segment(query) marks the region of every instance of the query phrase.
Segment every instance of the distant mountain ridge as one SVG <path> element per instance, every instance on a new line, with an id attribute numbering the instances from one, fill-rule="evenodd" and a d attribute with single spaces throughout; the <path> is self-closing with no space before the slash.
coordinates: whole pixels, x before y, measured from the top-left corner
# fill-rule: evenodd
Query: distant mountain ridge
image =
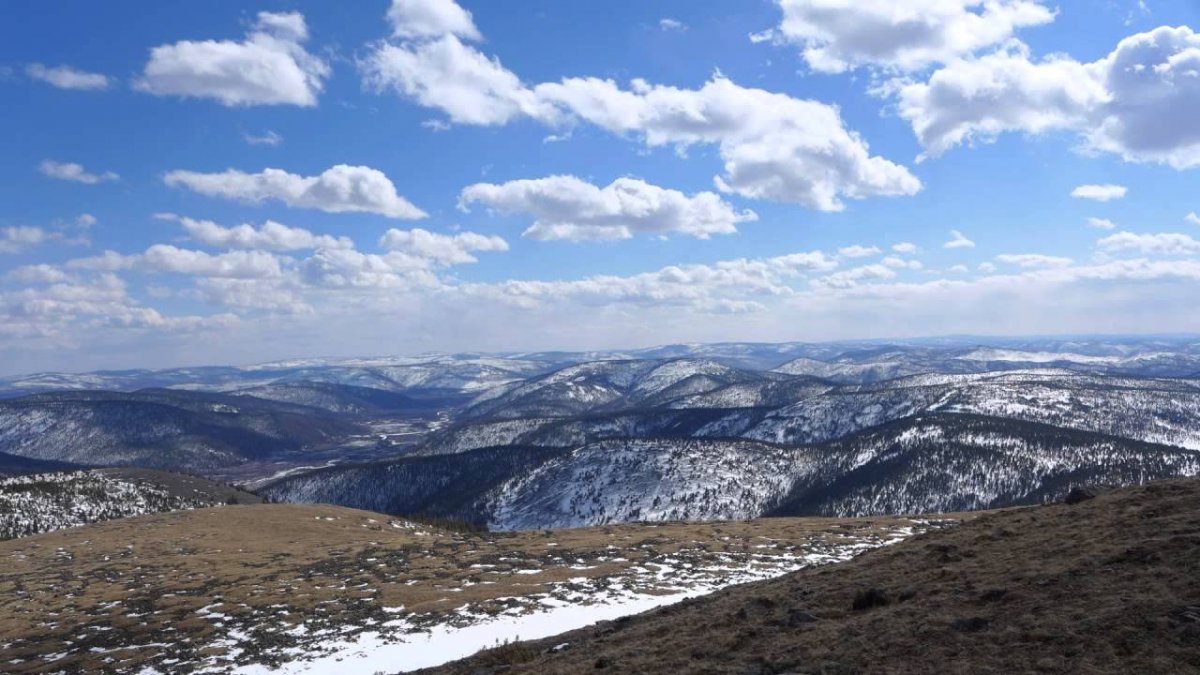
<path id="1" fill-rule="evenodd" d="M 1038 503 L 1060 497 L 1074 485 L 1088 483 L 1128 484 L 1200 472 L 1200 451 L 1015 420 L 953 413 L 908 417 L 836 440 L 813 445 L 788 446 L 742 439 L 614 438 L 564 448 L 492 447 L 459 454 L 404 459 L 369 465 L 339 467 L 288 477 L 265 487 L 263 493 L 284 501 L 331 502 L 403 515 L 452 515 L 502 530 L 571 527 L 631 521 L 742 519 L 771 514 L 859 516 L 886 513 L 927 513 Z M 442 488 L 453 494 L 454 510 L 438 506 Z M 464 487 L 463 477 L 471 479 L 473 487 Z M 429 490 L 431 482 L 446 487 Z"/>
<path id="2" fill-rule="evenodd" d="M 1200 449 L 1200 378 L 1200 338 L 1179 336 L 1156 338 L 973 338 L 825 343 L 675 345 L 628 351 L 435 355 L 357 359 L 302 359 L 235 368 L 204 368 L 8 378 L 0 388 L 107 383 L 116 387 L 151 381 L 161 385 L 122 392 L 69 388 L 0 400 L 0 471 L 75 466 L 144 466 L 190 471 L 265 487 L 277 499 L 340 504 L 398 514 L 455 518 L 500 529 L 588 525 L 635 520 L 746 518 L 776 512 L 852 515 L 987 507 L 1050 499 L 1084 480 L 1103 480 L 1121 484 L 1198 472 L 1194 457 Z"/>

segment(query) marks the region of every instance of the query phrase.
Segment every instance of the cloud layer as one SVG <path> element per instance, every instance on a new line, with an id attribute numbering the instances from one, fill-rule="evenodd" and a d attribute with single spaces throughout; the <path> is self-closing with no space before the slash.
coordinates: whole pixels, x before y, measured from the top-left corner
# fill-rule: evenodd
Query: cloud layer
<path id="1" fill-rule="evenodd" d="M 232 169 L 216 173 L 205 173 L 183 170 L 169 171 L 163 178 L 168 186 L 183 187 L 203 195 L 253 203 L 275 200 L 292 207 L 316 209 L 332 213 L 372 213 L 398 219 L 423 219 L 427 214 L 399 195 L 393 183 L 381 171 L 365 166 L 336 165 L 316 176 L 302 176 L 271 167 L 254 174 Z"/>
<path id="2" fill-rule="evenodd" d="M 460 206 L 464 208 L 480 202 L 502 213 L 530 214 L 535 220 L 522 236 L 543 240 L 599 240 L 628 239 L 635 233 L 663 233 L 676 232 L 701 238 L 736 232 L 736 223 L 757 220 L 754 211 L 739 211 L 712 192 L 703 192 L 689 196 L 679 191 L 662 188 L 634 178 L 619 178 L 602 189 L 573 176 L 552 176 L 540 179 L 511 181 L 503 184 L 478 183 L 464 188 L 460 197 Z"/>

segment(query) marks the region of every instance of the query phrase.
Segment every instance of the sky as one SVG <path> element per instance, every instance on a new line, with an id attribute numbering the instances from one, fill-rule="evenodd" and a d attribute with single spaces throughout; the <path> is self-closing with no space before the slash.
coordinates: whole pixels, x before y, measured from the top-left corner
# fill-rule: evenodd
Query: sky
<path id="1" fill-rule="evenodd" d="M 369 0 L 354 2 L 87 3 L 16 0 L 0 19 L 0 373 L 244 363 L 296 357 L 640 347 L 677 342 L 830 340 L 964 334 L 1200 333 L 1200 31 L 1200 4 L 1189 0 L 907 0 L 750 0 L 740 3 Z"/>

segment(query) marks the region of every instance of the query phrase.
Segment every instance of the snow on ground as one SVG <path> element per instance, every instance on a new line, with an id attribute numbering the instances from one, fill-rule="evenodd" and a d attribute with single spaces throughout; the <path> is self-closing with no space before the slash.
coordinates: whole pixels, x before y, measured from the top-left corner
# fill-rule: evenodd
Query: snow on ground
<path id="1" fill-rule="evenodd" d="M 365 675 L 382 672 L 405 672 L 447 663 L 508 642 L 539 639 L 704 595 L 728 586 L 771 578 L 807 567 L 847 560 L 864 551 L 898 542 L 928 525 L 917 520 L 915 527 L 895 527 L 881 537 L 846 537 L 841 541 L 809 541 L 800 548 L 774 549 L 749 557 L 687 555 L 682 552 L 631 568 L 625 577 L 576 578 L 554 585 L 550 592 L 505 600 L 513 601 L 508 609 L 494 615 L 467 604 L 457 608 L 451 617 L 431 624 L 411 615 L 369 626 L 349 639 L 342 636 L 354 630 L 328 631 L 302 648 L 288 648 L 282 664 L 274 667 L 261 663 L 235 665 L 223 660 L 211 661 L 202 672 L 230 672 L 242 675 Z M 234 634 L 225 643 L 234 659 L 243 653 Z M 623 560 L 615 548 L 607 561 Z M 292 633 L 305 634 L 303 625 Z M 402 615 L 402 607 L 391 611 Z"/>

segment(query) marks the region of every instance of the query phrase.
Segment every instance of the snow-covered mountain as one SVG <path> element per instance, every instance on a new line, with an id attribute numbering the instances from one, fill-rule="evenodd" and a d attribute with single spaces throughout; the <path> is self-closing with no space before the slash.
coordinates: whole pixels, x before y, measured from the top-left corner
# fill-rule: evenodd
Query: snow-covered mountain
<path id="1" fill-rule="evenodd" d="M 656 407 L 678 398 L 694 396 L 740 383 L 764 383 L 789 379 L 786 375 L 738 369 L 707 359 L 671 359 L 667 360 L 604 360 L 571 365 L 543 376 L 491 389 L 479 395 L 466 406 L 461 416 L 465 418 L 494 418 L 510 419 L 533 416 L 568 416 L 607 410 Z"/>
<path id="2" fill-rule="evenodd" d="M 268 457 L 273 454 L 325 444 L 361 430 L 358 425 L 316 409 L 248 397 L 173 390 L 147 390 L 132 393 L 75 391 L 40 394 L 20 398 L 0 400 L 0 452 L 21 457 L 89 465 L 126 465 L 196 471 Z"/>
<path id="3" fill-rule="evenodd" d="M 701 430 L 700 434 L 732 434 L 776 443 L 799 443 L 828 440 L 904 417 L 927 412 L 962 412 L 1032 421 L 1147 441 L 1200 449 L 1200 380 L 1110 377 L 1064 370 L 1047 369 L 966 375 L 921 375 L 865 385 L 839 387 L 779 408 L 739 429 L 740 415 L 714 424 L 720 428 Z"/>
<path id="4" fill-rule="evenodd" d="M 613 438 L 567 447 L 504 446 L 358 466 L 333 468 L 289 477 L 265 488 L 264 493 L 285 501 L 328 502 L 401 514 L 464 518 L 499 530 L 570 527 L 632 521 L 743 519 L 771 513 L 859 515 L 900 512 L 918 513 L 995 507 L 1057 498 L 1076 485 L 1098 482 L 1120 484 L 1200 473 L 1200 451 L 1010 419 L 953 413 L 941 413 L 907 418 L 836 440 L 816 444 L 782 445 L 746 440 L 681 438 Z"/>
<path id="5" fill-rule="evenodd" d="M 0 451 L 17 460 L 187 468 L 234 480 L 277 479 L 265 489 L 282 500 L 334 503 L 394 513 L 462 519 L 503 529 L 596 524 L 630 520 L 742 518 L 779 510 L 847 514 L 973 508 L 1044 499 L 1087 479 L 1134 483 L 1148 476 L 1191 475 L 1200 446 L 1200 378 L 1200 340 L 1175 338 L 974 339 L 966 338 L 880 342 L 684 345 L 618 352 L 295 360 L 245 367 L 91 374 L 80 382 L 171 381 L 167 387 L 124 392 L 61 391 L 0 400 Z"/>
<path id="6" fill-rule="evenodd" d="M 549 404 L 537 407 L 539 415 L 500 420 L 466 421 L 432 436 L 416 451 L 422 454 L 461 452 L 481 447 L 505 444 L 571 446 L 607 438 L 658 436 L 712 438 L 736 437 L 791 445 L 826 441 L 905 417 L 923 413 L 962 412 L 1037 422 L 1200 450 L 1200 380 L 1114 377 L 1057 369 L 1040 369 L 963 375 L 920 375 L 863 385 L 834 385 L 806 378 L 780 381 L 772 377 L 734 383 L 702 393 L 665 401 L 658 407 L 634 406 L 614 397 L 603 406 L 623 413 L 593 412 L 571 415 Z"/>
<path id="7" fill-rule="evenodd" d="M 358 386 L 314 381 L 297 381 L 293 382 L 279 382 L 234 390 L 233 394 L 321 409 L 328 412 L 350 415 L 381 415 L 400 412 L 429 409 L 429 402 L 416 399 L 397 392 Z"/>
<path id="8" fill-rule="evenodd" d="M 191 476 L 139 469 L 127 470 L 117 469 L 30 474 L 0 478 L 0 540 L 9 539 L 124 517 L 236 503 L 249 503 L 261 501 L 256 495 Z"/>

